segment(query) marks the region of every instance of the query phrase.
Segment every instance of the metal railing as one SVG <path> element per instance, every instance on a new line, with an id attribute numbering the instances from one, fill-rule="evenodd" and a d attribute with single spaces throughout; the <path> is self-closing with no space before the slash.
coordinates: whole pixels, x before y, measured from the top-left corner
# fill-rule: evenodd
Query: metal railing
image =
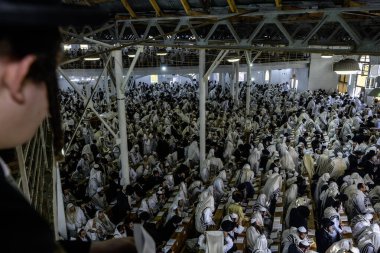
<path id="1" fill-rule="evenodd" d="M 53 227 L 55 214 L 54 213 L 55 199 L 54 192 L 56 179 L 53 176 L 53 172 L 56 168 L 52 143 L 52 134 L 47 121 L 44 121 L 33 138 L 27 143 L 16 148 L 17 157 L 19 169 L 19 177 L 15 179 L 20 189 L 31 204 L 49 223 Z"/>

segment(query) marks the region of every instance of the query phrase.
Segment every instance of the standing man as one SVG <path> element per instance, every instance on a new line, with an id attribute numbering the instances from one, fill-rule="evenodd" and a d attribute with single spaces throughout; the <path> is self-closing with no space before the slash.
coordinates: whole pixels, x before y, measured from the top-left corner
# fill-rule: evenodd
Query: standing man
<path id="1" fill-rule="evenodd" d="M 106 18 L 105 13 L 88 7 L 84 8 L 74 7 L 62 4 L 60 0 L 17 0 L 0 0 L 0 123 L 0 149 L 9 149 L 25 143 L 33 137 L 39 126 L 49 113 L 51 125 L 53 130 L 55 151 L 60 152 L 62 147 L 59 111 L 58 88 L 56 70 L 60 53 L 60 36 L 58 26 L 63 25 L 74 25 L 78 26 L 103 22 Z M 0 239 L 2 252 L 37 252 L 41 253 L 68 252 L 136 252 L 133 241 L 127 238 L 93 243 L 80 241 L 72 242 L 55 242 L 54 233 L 47 222 L 37 213 L 16 187 L 12 186 L 12 180 L 9 170 L 4 162 L 0 159 L 0 197 L 2 201 L 0 216 L 8 218 L 0 220 L 0 227 L 7 228 L 7 232 Z M 34 231 L 20 240 L 18 235 L 21 227 L 27 227 Z"/>

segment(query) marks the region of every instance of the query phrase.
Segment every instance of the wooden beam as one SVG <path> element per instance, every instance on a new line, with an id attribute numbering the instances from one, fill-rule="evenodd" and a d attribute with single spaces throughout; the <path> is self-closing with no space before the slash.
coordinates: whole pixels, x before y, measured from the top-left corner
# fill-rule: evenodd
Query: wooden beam
<path id="1" fill-rule="evenodd" d="M 180 0 L 183 7 L 185 11 L 188 16 L 191 16 L 191 9 L 189 4 L 187 0 Z"/>
<path id="2" fill-rule="evenodd" d="M 280 10 L 281 10 L 282 6 L 282 0 L 275 0 L 275 4 L 277 9 Z"/>
<path id="3" fill-rule="evenodd" d="M 150 3 L 154 9 L 156 13 L 156 16 L 160 17 L 161 15 L 162 17 L 162 13 L 161 9 L 157 3 L 156 0 L 149 0 Z"/>
<path id="4" fill-rule="evenodd" d="M 356 1 L 349 0 L 345 0 L 343 4 L 344 4 L 344 7 L 360 7 L 366 4 L 356 2 Z"/>
<path id="5" fill-rule="evenodd" d="M 237 8 L 234 0 L 227 0 L 229 6 L 232 13 L 238 13 L 238 9 Z"/>
<path id="6" fill-rule="evenodd" d="M 121 0 L 122 3 L 124 7 L 128 12 L 132 18 L 137 18 L 137 15 L 136 14 L 128 2 L 128 0 Z"/>

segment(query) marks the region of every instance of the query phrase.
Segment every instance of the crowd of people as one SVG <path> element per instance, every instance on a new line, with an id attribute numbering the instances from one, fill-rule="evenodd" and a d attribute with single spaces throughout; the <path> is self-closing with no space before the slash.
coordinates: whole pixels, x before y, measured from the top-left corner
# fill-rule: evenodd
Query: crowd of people
<path id="1" fill-rule="evenodd" d="M 204 250 L 209 253 L 212 242 L 207 240 L 206 230 L 223 230 L 224 253 L 236 251 L 235 240 L 238 234 L 245 232 L 248 252 L 268 252 L 273 241 L 268 237 L 273 223 L 273 213 L 283 184 L 285 184 L 284 207 L 285 229 L 282 235 L 282 252 L 299 253 L 307 251 L 313 242 L 308 238 L 308 219 L 310 212 L 314 212 L 316 227 L 316 243 L 318 252 L 359 251 L 365 253 L 379 252 L 380 244 L 380 229 L 377 223 L 377 215 L 380 211 L 380 189 L 377 185 L 380 178 L 377 128 L 380 105 L 377 100 L 369 106 L 358 98 L 352 98 L 346 94 L 327 94 L 324 90 L 299 92 L 289 89 L 286 84 L 252 86 L 249 115 L 245 114 L 244 100 L 247 89 L 245 84 L 240 85 L 235 99 L 231 96 L 229 88 L 210 82 L 206 110 L 206 160 L 204 166 L 200 166 L 198 103 L 198 83 L 148 85 L 139 83 L 126 92 L 129 171 L 130 184 L 126 184 L 122 176 L 120 161 L 120 151 L 115 138 L 90 110 L 84 110 L 85 102 L 72 90 L 61 91 L 63 124 L 65 140 L 65 162 L 61 164 L 61 172 L 68 237 L 74 240 L 90 241 L 133 236 L 133 223 L 142 223 L 154 239 L 159 251 L 188 214 L 187 210 L 192 210 L 196 234 L 187 242 L 192 250 Z M 118 131 L 117 101 L 111 97 L 111 103 L 106 103 L 103 91 L 97 90 L 91 103 L 116 134 Z M 179 192 L 171 203 L 160 231 L 149 221 L 163 209 L 175 189 Z M 342 208 L 346 212 L 352 227 L 352 239 L 344 239 L 340 216 Z M 225 214 L 220 226 L 216 226 L 213 216 L 220 202 L 224 204 Z M 245 213 L 243 207 L 257 193 L 252 215 Z M 259 176 L 263 181 L 261 189 L 256 193 L 252 184 Z M 237 173 L 240 177 L 233 187 L 228 186 L 228 180 Z M 311 200 L 304 197 L 307 191 L 307 177 L 311 183 Z M 309 203 L 314 202 L 314 209 L 310 210 Z M 248 221 L 249 225 L 245 230 L 243 225 Z"/>

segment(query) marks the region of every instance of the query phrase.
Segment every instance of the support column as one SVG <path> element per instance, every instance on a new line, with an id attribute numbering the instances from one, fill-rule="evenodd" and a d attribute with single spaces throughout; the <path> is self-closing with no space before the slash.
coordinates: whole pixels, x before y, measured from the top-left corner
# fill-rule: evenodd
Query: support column
<path id="1" fill-rule="evenodd" d="M 251 68 L 250 63 L 251 62 L 247 61 L 247 84 L 246 101 L 246 117 L 248 117 L 250 109 L 251 96 L 250 92 L 251 94 Z"/>
<path id="2" fill-rule="evenodd" d="M 110 94 L 108 80 L 108 75 L 107 72 L 103 78 L 104 78 L 104 91 L 108 107 L 110 104 Z"/>
<path id="3" fill-rule="evenodd" d="M 114 57 L 115 65 L 115 70 L 116 88 L 118 107 L 119 132 L 119 139 L 120 155 L 122 174 L 122 178 L 125 184 L 127 185 L 130 183 L 129 172 L 128 151 L 127 136 L 126 111 L 125 98 L 124 90 L 122 90 L 123 75 L 122 54 L 121 50 L 116 50 L 112 52 Z"/>
<path id="4" fill-rule="evenodd" d="M 237 77 L 236 76 L 236 63 L 233 63 L 233 71 L 231 75 L 230 76 L 230 90 L 232 98 L 232 101 L 230 102 L 234 102 L 235 98 L 235 85 L 236 81 L 235 81 Z"/>
<path id="5" fill-rule="evenodd" d="M 239 105 L 239 89 L 239 62 L 236 62 L 235 75 L 235 84 L 234 82 L 235 88 L 235 97 L 234 95 L 235 100 L 235 104 L 238 105 Z"/>
<path id="6" fill-rule="evenodd" d="M 205 165 L 206 151 L 206 117 L 205 113 L 206 95 L 206 81 L 204 77 L 205 69 L 205 49 L 200 49 L 199 52 L 199 83 L 200 81 L 199 90 L 199 103 L 200 131 L 199 135 L 200 139 L 200 167 L 201 171 L 203 169 Z"/>

